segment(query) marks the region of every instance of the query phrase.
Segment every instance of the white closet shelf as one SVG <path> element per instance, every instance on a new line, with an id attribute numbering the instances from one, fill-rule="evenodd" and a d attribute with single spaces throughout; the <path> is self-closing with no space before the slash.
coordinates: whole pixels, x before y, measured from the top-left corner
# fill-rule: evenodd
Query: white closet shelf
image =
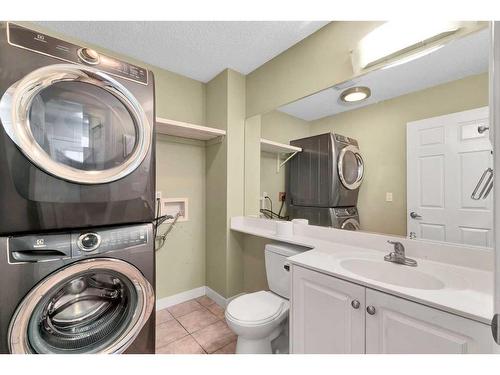
<path id="1" fill-rule="evenodd" d="M 282 154 L 286 154 L 300 152 L 303 150 L 299 147 L 288 145 L 261 138 L 260 141 L 261 147 L 261 151 L 263 151 L 271 153 Z"/>
<path id="2" fill-rule="evenodd" d="M 265 139 L 261 138 L 260 140 L 261 150 L 267 152 L 276 154 L 276 173 L 279 173 L 281 168 L 298 153 L 302 151 L 302 148 L 285 144 L 280 143 Z M 281 161 L 280 157 L 283 153 L 288 155 L 284 161 Z"/>
<path id="3" fill-rule="evenodd" d="M 200 140 L 209 140 L 225 136 L 227 131 L 190 123 L 156 117 L 156 133 L 163 134 L 185 138 Z"/>

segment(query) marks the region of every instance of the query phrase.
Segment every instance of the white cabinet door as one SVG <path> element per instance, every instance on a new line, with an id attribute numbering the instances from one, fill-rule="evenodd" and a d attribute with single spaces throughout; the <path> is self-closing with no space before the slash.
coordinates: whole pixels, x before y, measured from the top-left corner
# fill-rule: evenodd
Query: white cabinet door
<path id="1" fill-rule="evenodd" d="M 372 354 L 385 353 L 425 354 L 491 353 L 492 349 L 491 331 L 488 325 L 464 318 L 435 309 L 369 289 L 366 289 L 366 305 L 375 307 L 375 315 L 366 314 L 366 352 Z"/>
<path id="2" fill-rule="evenodd" d="M 314 354 L 327 353 L 332 354 L 355 353 L 364 353 L 365 349 L 365 288 L 345 281 L 297 266 L 292 266 L 291 326 L 291 353 L 309 353 Z M 359 308 L 353 308 L 352 301 L 359 301 Z"/>

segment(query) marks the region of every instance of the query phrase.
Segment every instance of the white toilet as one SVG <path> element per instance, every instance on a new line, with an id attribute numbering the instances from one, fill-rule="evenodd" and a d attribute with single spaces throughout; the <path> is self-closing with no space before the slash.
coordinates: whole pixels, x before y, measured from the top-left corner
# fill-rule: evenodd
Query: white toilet
<path id="1" fill-rule="evenodd" d="M 277 352 L 282 353 L 288 353 L 288 321 L 290 290 L 290 280 L 286 258 L 305 251 L 302 247 L 290 245 L 274 245 L 268 244 L 265 248 L 265 267 L 270 291 L 260 291 L 236 297 L 227 306 L 225 315 L 228 326 L 233 330 L 238 337 L 236 350 L 236 354 L 261 354 Z"/>

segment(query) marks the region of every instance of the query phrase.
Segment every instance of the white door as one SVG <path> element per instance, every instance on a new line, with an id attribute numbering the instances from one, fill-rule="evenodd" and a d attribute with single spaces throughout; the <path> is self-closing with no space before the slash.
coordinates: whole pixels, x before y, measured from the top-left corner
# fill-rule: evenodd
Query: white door
<path id="1" fill-rule="evenodd" d="M 364 353 L 365 325 L 365 288 L 313 271 L 293 265 L 292 270 L 291 325 L 291 352 L 305 354 L 344 354 L 353 353 L 357 354 Z"/>
<path id="2" fill-rule="evenodd" d="M 488 325 L 464 318 L 373 290 L 366 289 L 366 304 L 373 313 L 366 313 L 366 353 L 371 354 L 456 354 L 479 353 L 492 353 L 491 331 Z"/>
<path id="3" fill-rule="evenodd" d="M 407 123 L 407 235 L 419 238 L 487 247 L 493 246 L 493 232 L 492 194 L 485 200 L 473 200 L 470 195 L 485 169 L 492 166 L 491 144 L 488 137 L 488 131 L 481 133 L 477 130 L 479 126 L 488 126 L 488 106 L 476 109 Z"/>

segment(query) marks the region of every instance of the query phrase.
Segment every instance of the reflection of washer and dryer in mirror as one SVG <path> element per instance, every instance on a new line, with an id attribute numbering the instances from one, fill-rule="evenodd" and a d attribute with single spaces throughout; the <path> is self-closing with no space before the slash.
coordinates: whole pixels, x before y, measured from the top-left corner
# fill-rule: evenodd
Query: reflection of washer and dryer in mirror
<path id="1" fill-rule="evenodd" d="M 148 70 L 99 54 L 94 51 L 9 23 L 0 23 L 0 121 L 0 182 L 0 284 L 8 287 L 0 288 L 0 353 L 154 353 L 155 338 L 154 293 L 154 216 L 155 210 L 154 117 L 154 79 Z"/>
<path id="2" fill-rule="evenodd" d="M 364 171 L 364 163 L 356 140 L 335 133 L 328 133 L 291 141 L 291 145 L 302 148 L 302 152 L 298 153 L 289 163 L 287 180 L 287 195 L 288 211 L 291 219 L 300 218 L 309 220 L 309 224 L 352 230 L 360 229 L 359 217 L 357 208 L 358 192 L 363 179 Z"/>

